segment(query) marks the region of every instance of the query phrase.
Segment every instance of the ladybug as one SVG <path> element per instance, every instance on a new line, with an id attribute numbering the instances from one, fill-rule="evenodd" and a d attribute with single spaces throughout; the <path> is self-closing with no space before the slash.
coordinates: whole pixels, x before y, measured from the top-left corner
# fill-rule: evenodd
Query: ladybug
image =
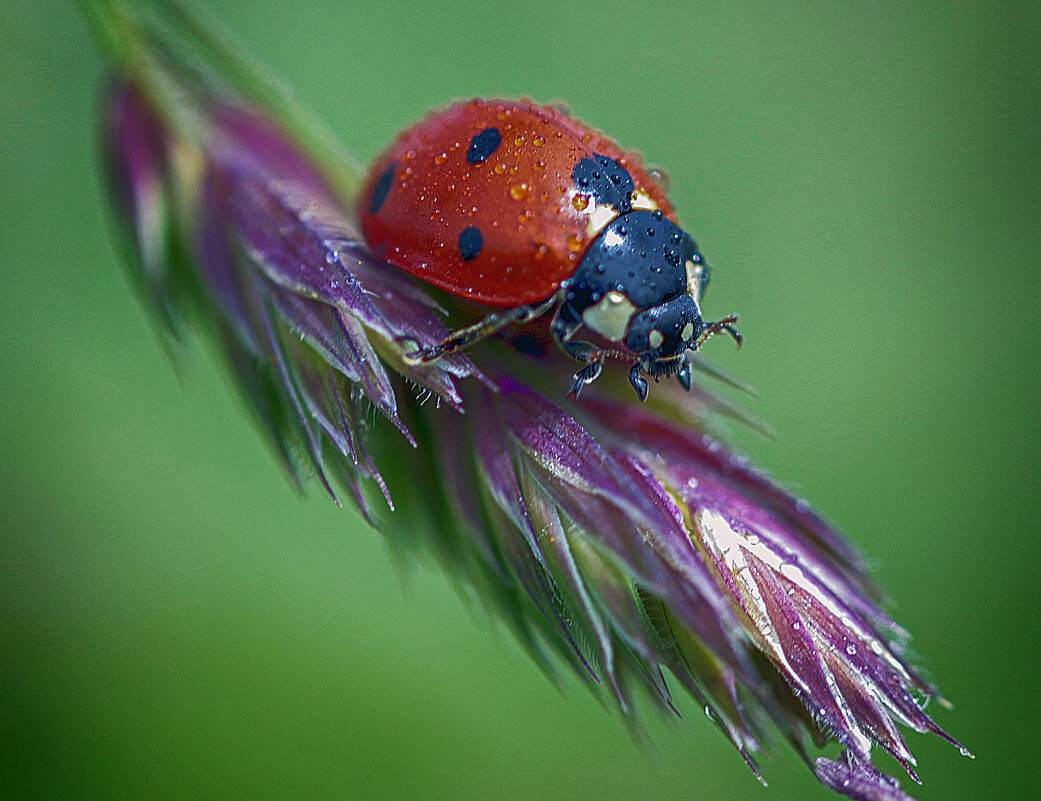
<path id="1" fill-rule="evenodd" d="M 741 345 L 736 316 L 706 324 L 699 305 L 709 279 L 709 268 L 692 237 L 680 228 L 664 189 L 643 166 L 640 158 L 558 108 L 522 101 L 474 99 L 437 111 L 403 133 L 371 168 L 359 199 L 363 235 L 370 248 L 385 261 L 453 295 L 497 309 L 478 322 L 450 334 L 440 345 L 407 353 L 409 360 L 424 363 L 461 349 L 513 323 L 527 323 L 553 310 L 549 331 L 559 348 L 582 365 L 568 394 L 575 396 L 600 375 L 606 358 L 632 361 L 628 379 L 642 401 L 648 396 L 648 379 L 674 375 L 689 391 L 692 373 L 687 351 L 695 351 L 713 334 L 725 330 Z"/>

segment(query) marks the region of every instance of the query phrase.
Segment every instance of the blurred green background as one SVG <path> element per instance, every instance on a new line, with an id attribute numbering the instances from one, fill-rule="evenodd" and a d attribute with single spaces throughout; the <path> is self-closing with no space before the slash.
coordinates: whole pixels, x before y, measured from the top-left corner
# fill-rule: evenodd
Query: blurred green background
<path id="1" fill-rule="evenodd" d="M 778 427 L 778 442 L 737 434 L 757 462 L 810 498 L 867 552 L 926 666 L 957 706 L 937 719 L 979 755 L 971 762 L 935 738 L 908 733 L 925 782 L 920 799 L 1038 798 L 1039 413 L 1041 9 L 995 3 L 460 3 L 214 1 L 208 4 L 363 160 L 372 157 L 401 126 L 454 97 L 496 95 L 566 100 L 577 114 L 668 169 L 679 212 L 716 267 L 708 313 L 740 312 L 747 345 L 739 354 L 716 342 L 711 355 L 759 388 L 751 407 Z M 572 681 L 558 693 L 500 628 L 426 563 L 402 574 L 376 533 L 314 492 L 301 502 L 289 488 L 204 348 L 196 347 L 179 377 L 170 367 L 112 254 L 93 154 L 99 60 L 71 3 L 4 0 L 0 16 L 0 798 L 145 799 L 822 799 L 830 797 L 785 747 L 764 763 L 771 788 L 762 791 L 712 726 L 688 703 L 680 724 L 650 720 L 650 746 L 636 746 L 617 719 Z"/>

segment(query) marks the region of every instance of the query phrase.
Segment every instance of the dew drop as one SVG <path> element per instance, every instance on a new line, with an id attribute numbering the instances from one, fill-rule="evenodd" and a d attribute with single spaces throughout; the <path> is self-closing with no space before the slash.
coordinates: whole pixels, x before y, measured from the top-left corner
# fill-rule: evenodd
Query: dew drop
<path id="1" fill-rule="evenodd" d="M 579 211 L 583 211 L 589 206 L 589 197 L 581 194 L 576 194 L 572 200 L 572 204 L 575 209 Z"/>
<path id="2" fill-rule="evenodd" d="M 667 192 L 670 182 L 668 174 L 660 168 L 649 168 L 649 174 L 656 184 Z"/>
<path id="3" fill-rule="evenodd" d="M 447 153 L 443 152 L 436 155 L 433 162 L 437 165 L 443 164 L 447 159 Z"/>
<path id="4" fill-rule="evenodd" d="M 535 136 L 533 139 L 533 147 L 540 147 L 544 145 L 545 141 L 544 137 L 540 136 Z"/>
<path id="5" fill-rule="evenodd" d="M 801 513 L 804 513 L 810 510 L 810 505 L 809 501 L 803 498 L 799 498 L 795 503 L 796 510 Z"/>
<path id="6" fill-rule="evenodd" d="M 505 165 L 501 164 L 496 164 L 493 168 L 493 170 L 496 174 L 501 175 L 505 173 L 506 169 Z"/>
<path id="7" fill-rule="evenodd" d="M 581 250 L 583 246 L 583 240 L 581 236 L 577 235 L 572 235 L 567 241 L 567 247 L 573 254 Z"/>
<path id="8" fill-rule="evenodd" d="M 801 629 L 801 623 L 797 621 L 792 624 L 792 629 L 797 631 Z"/>
<path id="9" fill-rule="evenodd" d="M 523 146 L 526 142 L 526 138 L 524 135 L 520 135 L 515 138 L 514 142 L 515 146 L 519 147 Z"/>
<path id="10" fill-rule="evenodd" d="M 512 186 L 510 191 L 511 197 L 515 200 L 523 200 L 528 194 L 529 189 L 527 183 L 522 183 L 520 184 L 516 184 Z"/>
<path id="11" fill-rule="evenodd" d="M 857 648 L 856 644 L 852 643 L 848 643 L 845 649 L 848 655 L 853 656 L 857 654 Z"/>

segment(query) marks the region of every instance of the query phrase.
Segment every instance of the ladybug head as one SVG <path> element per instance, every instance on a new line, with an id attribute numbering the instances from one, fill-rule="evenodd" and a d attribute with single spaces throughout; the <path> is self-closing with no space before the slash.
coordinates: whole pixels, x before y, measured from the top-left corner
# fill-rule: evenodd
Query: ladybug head
<path id="1" fill-rule="evenodd" d="M 630 378 L 641 397 L 646 397 L 646 381 L 638 376 L 641 369 L 654 377 L 678 373 L 684 386 L 689 384 L 689 366 L 683 354 L 696 349 L 712 334 L 723 329 L 740 341 L 737 332 L 729 325 L 737 320 L 731 317 L 716 323 L 705 323 L 698 303 L 708 282 L 709 270 L 693 238 L 660 211 L 638 210 L 617 216 L 596 236 L 567 285 L 559 317 L 565 328 L 584 325 L 604 339 L 622 344 L 638 361 Z"/>
<path id="2" fill-rule="evenodd" d="M 673 359 L 688 349 L 694 349 L 699 338 L 705 327 L 697 301 L 691 294 L 683 293 L 658 305 L 635 314 L 629 322 L 624 342 L 625 346 L 635 354 L 654 362 Z"/>
<path id="3" fill-rule="evenodd" d="M 695 349 L 705 328 L 698 301 L 708 283 L 709 271 L 694 239 L 660 211 L 635 210 L 611 220 L 591 244 L 569 284 L 566 301 L 585 325 L 610 340 L 623 343 L 633 354 L 651 361 L 675 358 L 688 349 Z"/>

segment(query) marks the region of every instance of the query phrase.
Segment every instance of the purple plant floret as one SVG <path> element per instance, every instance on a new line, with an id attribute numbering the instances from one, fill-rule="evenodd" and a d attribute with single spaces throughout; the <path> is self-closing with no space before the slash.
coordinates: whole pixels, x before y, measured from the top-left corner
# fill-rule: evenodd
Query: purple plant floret
<path id="1" fill-rule="evenodd" d="M 846 752 L 840 761 L 817 758 L 815 772 L 823 784 L 852 798 L 873 801 L 907 799 L 897 784 L 870 765 L 874 744 L 888 751 L 916 781 L 915 764 L 897 725 L 949 738 L 923 710 L 935 690 L 903 658 L 907 636 L 889 617 L 857 551 L 809 507 L 732 454 L 707 432 L 712 411 L 742 418 L 733 406 L 699 387 L 689 394 L 663 387 L 644 405 L 626 401 L 624 370 L 606 374 L 565 410 L 558 401 L 574 367 L 555 352 L 499 336 L 468 352 L 419 365 L 406 354 L 442 341 L 453 302 L 378 259 L 361 241 L 357 220 L 326 174 L 274 121 L 235 96 L 194 86 L 180 96 L 197 124 L 186 130 L 159 112 L 139 85 L 125 81 L 109 94 L 104 135 L 107 176 L 134 280 L 166 326 L 179 335 L 184 320 L 205 320 L 259 423 L 296 481 L 308 465 L 332 495 L 338 482 L 363 514 L 406 549 L 425 544 L 507 621 L 540 664 L 551 674 L 560 660 L 595 685 L 604 685 L 627 713 L 641 688 L 664 709 L 674 709 L 668 676 L 674 677 L 704 708 L 761 780 L 755 759 L 774 725 L 810 764 L 809 745 L 833 738 Z M 390 514 L 369 501 L 373 488 L 385 499 Z"/>

